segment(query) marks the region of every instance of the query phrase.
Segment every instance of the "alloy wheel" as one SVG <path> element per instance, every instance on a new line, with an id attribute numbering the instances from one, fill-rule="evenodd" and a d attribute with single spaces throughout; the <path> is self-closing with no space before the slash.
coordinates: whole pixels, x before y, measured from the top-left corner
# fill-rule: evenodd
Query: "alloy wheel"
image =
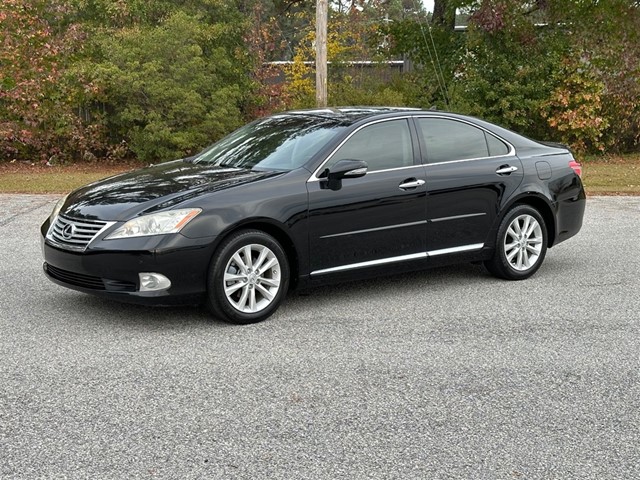
<path id="1" fill-rule="evenodd" d="M 223 281 L 224 292 L 229 303 L 238 311 L 244 313 L 257 313 L 268 307 L 274 300 L 281 286 L 281 268 L 277 257 L 273 251 L 265 245 L 257 244 L 248 244 L 238 249 L 230 258 L 224 270 Z"/>
<path id="2" fill-rule="evenodd" d="M 523 214 L 513 219 L 507 228 L 504 240 L 504 250 L 507 261 L 512 268 L 520 272 L 524 272 L 535 266 L 539 259 L 542 251 L 543 241 L 543 234 L 542 229 L 538 221 L 532 216 L 528 214 Z"/>

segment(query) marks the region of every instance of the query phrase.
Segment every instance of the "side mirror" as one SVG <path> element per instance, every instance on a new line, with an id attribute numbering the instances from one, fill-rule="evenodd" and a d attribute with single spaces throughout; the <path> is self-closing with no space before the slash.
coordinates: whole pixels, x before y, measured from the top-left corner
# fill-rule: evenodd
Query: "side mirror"
<path id="1" fill-rule="evenodd" d="M 366 162 L 361 160 L 342 159 L 335 163 L 328 172 L 327 178 L 339 180 L 345 178 L 356 178 L 364 176 L 367 172 L 368 166 Z"/>
<path id="2" fill-rule="evenodd" d="M 328 168 L 323 171 L 320 176 L 321 182 L 328 188 L 332 190 L 339 190 L 342 185 L 342 179 L 349 178 L 358 178 L 366 175 L 368 167 L 367 162 L 360 160 L 343 159 L 335 163 L 330 169 Z"/>

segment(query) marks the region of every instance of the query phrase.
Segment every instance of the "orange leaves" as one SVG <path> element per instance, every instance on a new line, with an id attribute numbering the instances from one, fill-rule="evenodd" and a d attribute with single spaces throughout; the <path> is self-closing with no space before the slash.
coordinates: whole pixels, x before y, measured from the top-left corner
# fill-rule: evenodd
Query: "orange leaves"
<path id="1" fill-rule="evenodd" d="M 66 91 L 65 69 L 69 56 L 79 48 L 78 43 L 80 29 L 73 25 L 64 27 L 56 22 L 64 5 L 58 0 L 3 0 L 0 9 L 0 65 L 0 117 L 3 121 L 0 139 L 0 159 L 24 158 L 33 161 L 39 158 L 44 162 L 58 152 L 70 148 L 69 140 L 78 136 L 84 127 L 73 114 L 74 108 Z"/>
<path id="2" fill-rule="evenodd" d="M 603 101 L 604 85 L 589 74 L 589 70 L 573 62 L 565 62 L 560 73 L 560 84 L 552 93 L 551 98 L 542 105 L 542 116 L 546 119 L 548 126 L 557 131 L 562 142 L 570 144 L 577 152 L 583 152 L 594 149 L 603 151 L 605 147 L 603 137 L 605 130 L 608 126 L 608 122 L 603 115 Z"/>

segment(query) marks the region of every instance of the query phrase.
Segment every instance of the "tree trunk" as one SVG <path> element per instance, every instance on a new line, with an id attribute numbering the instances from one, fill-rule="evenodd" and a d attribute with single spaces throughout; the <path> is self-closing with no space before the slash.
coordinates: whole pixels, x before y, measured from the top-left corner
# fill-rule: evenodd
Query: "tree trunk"
<path id="1" fill-rule="evenodd" d="M 449 0 L 435 0 L 432 21 L 433 25 L 444 27 L 453 30 L 455 27 L 455 14 L 456 6 Z"/>

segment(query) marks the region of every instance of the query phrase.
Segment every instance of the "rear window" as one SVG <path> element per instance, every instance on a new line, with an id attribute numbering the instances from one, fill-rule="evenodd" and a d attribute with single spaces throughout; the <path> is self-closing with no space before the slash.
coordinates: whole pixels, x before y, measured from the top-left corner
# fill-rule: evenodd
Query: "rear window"
<path id="1" fill-rule="evenodd" d="M 510 150 L 508 146 L 503 142 L 497 138 L 492 135 L 485 132 L 487 143 L 489 150 L 489 156 L 497 156 L 504 155 L 508 154 Z"/>
<path id="2" fill-rule="evenodd" d="M 426 149 L 426 163 L 436 163 L 459 160 L 482 158 L 507 154 L 510 150 L 501 140 L 472 125 L 454 120 L 439 118 L 418 118 L 419 132 L 422 136 Z"/>

